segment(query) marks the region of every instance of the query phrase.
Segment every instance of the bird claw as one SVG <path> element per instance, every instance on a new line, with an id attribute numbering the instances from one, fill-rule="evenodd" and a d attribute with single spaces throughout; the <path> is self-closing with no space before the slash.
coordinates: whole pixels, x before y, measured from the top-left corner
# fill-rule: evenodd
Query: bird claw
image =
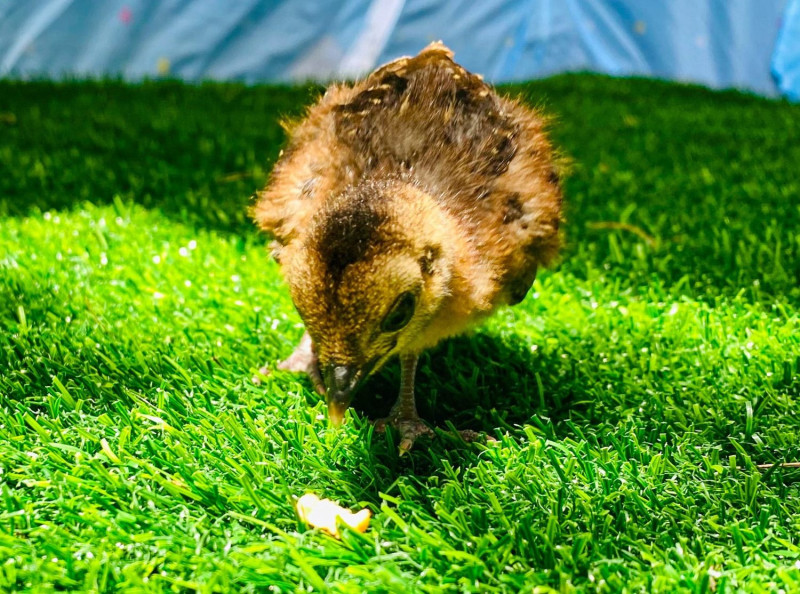
<path id="1" fill-rule="evenodd" d="M 411 450 L 417 438 L 422 437 L 427 437 L 431 438 L 435 436 L 435 432 L 418 417 L 406 417 L 389 417 L 379 419 L 374 422 L 375 430 L 381 433 L 385 432 L 386 426 L 389 425 L 397 429 L 400 434 L 399 454 L 402 456 Z M 484 439 L 488 442 L 493 442 L 497 440 L 489 435 L 472 430 L 458 430 L 457 432 L 465 442 L 472 443 Z"/>
<path id="2" fill-rule="evenodd" d="M 263 365 L 258 371 L 251 379 L 252 383 L 256 385 L 261 385 L 263 377 L 268 377 L 271 373 L 271 368 L 267 365 Z"/>
<path id="3" fill-rule="evenodd" d="M 493 437 L 487 434 L 479 432 L 472 430 L 457 430 L 463 440 L 468 443 L 472 443 L 484 439 L 488 442 L 496 442 L 497 440 Z"/>
<path id="4" fill-rule="evenodd" d="M 397 429 L 400 434 L 400 441 L 399 450 L 401 456 L 411 450 L 417 438 L 422 436 L 429 437 L 435 437 L 434 431 L 425 424 L 418 416 L 409 417 L 391 416 L 385 418 L 379 419 L 374 422 L 375 429 L 379 432 L 385 432 L 387 424 Z"/>
<path id="5" fill-rule="evenodd" d="M 279 370 L 306 374 L 310 379 L 316 391 L 320 394 L 325 394 L 325 388 L 319 368 L 318 360 L 310 338 L 307 333 L 302 337 L 300 342 L 290 356 L 277 364 L 276 368 Z M 273 371 L 268 364 L 259 369 L 259 374 L 253 378 L 253 383 L 260 384 L 260 376 L 268 376 Z"/>

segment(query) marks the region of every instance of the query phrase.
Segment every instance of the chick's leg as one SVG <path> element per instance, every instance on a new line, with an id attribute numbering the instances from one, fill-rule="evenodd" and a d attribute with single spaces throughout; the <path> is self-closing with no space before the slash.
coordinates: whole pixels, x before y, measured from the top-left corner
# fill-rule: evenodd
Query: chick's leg
<path id="1" fill-rule="evenodd" d="M 418 359 L 418 355 L 402 355 L 400 359 L 401 365 L 401 374 L 400 393 L 396 402 L 393 406 L 388 417 L 376 421 L 375 426 L 378 431 L 384 431 L 387 423 L 396 428 L 400 433 L 401 441 L 399 447 L 401 453 L 409 451 L 418 437 L 423 436 L 434 436 L 433 432 L 422 420 L 418 415 L 415 403 L 414 382 L 416 367 Z"/>
<path id="2" fill-rule="evenodd" d="M 283 370 L 292 372 L 305 373 L 309 376 L 316 391 L 320 394 L 325 394 L 325 388 L 319 368 L 318 359 L 309 335 L 306 331 L 302 337 L 299 344 L 288 358 L 278 363 L 277 368 Z M 269 366 L 266 365 L 259 370 L 262 375 L 267 375 L 271 372 Z"/>

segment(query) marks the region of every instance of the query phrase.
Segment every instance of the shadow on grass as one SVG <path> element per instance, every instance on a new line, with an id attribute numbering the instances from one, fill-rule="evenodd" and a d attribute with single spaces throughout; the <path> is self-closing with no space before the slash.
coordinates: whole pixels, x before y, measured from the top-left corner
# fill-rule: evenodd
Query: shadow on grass
<path id="1" fill-rule="evenodd" d="M 43 82 L 18 83 L 0 80 L 2 111 L 14 114 L 15 123 L 0 128 L 0 162 L 5 174 L 0 177 L 0 216 L 27 216 L 41 211 L 66 209 L 86 201 L 101 205 L 120 199 L 158 210 L 172 220 L 200 228 L 237 233 L 256 232 L 247 214 L 253 193 L 262 187 L 285 139 L 279 120 L 295 116 L 321 92 L 317 85 L 249 87 L 238 83 L 189 85 L 167 80 L 130 85 L 117 81 Z"/>
<path id="2" fill-rule="evenodd" d="M 473 334 L 457 337 L 444 342 L 421 356 L 415 385 L 419 415 L 432 425 L 444 428 L 449 421 L 459 429 L 469 429 L 493 434 L 498 427 L 512 430 L 514 426 L 527 423 L 535 413 L 558 418 L 569 408 L 574 394 L 565 394 L 555 385 L 548 384 L 547 377 L 553 377 L 551 373 L 538 373 L 547 368 L 564 363 L 555 357 L 545 357 L 531 353 L 528 346 L 511 338 L 502 339 L 486 331 L 478 331 Z M 399 387 L 399 363 L 395 361 L 365 384 L 357 395 L 353 405 L 358 412 L 372 419 L 387 415 L 395 400 Z"/>
<path id="3" fill-rule="evenodd" d="M 578 377 L 576 367 L 556 351 L 549 355 L 531 351 L 530 346 L 512 336 L 498 336 L 483 329 L 468 335 L 454 338 L 444 342 L 421 357 L 416 383 L 417 405 L 420 416 L 429 424 L 443 430 L 434 439 L 420 438 L 410 456 L 399 457 L 397 452 L 398 436 L 393 430 L 388 437 L 373 433 L 367 463 L 391 468 L 390 476 L 404 474 L 424 476 L 442 471 L 437 459 L 446 458 L 455 466 L 466 468 L 478 463 L 481 448 L 464 441 L 450 429 L 470 429 L 494 438 L 507 433 L 515 439 L 524 438 L 523 425 L 532 425 L 554 440 L 569 435 L 579 438 L 575 431 L 561 421 L 594 404 L 589 390 L 579 393 L 574 386 L 592 386 L 598 378 Z M 387 415 L 398 394 L 399 384 L 399 363 L 395 361 L 363 385 L 353 403 L 353 408 L 360 416 L 373 420 Z M 569 378 L 563 383 L 557 378 Z"/>

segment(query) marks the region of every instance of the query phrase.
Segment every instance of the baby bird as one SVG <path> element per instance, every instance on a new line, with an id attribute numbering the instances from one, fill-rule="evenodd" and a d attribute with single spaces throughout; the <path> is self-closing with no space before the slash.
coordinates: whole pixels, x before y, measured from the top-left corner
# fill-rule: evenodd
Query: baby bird
<path id="1" fill-rule="evenodd" d="M 290 139 L 252 211 L 258 226 L 272 236 L 272 253 L 280 265 L 307 331 L 294 353 L 279 368 L 308 373 L 318 391 L 326 396 L 330 421 L 339 425 L 357 387 L 395 355 L 401 362 L 400 394 L 388 418 L 377 421 L 380 430 L 388 423 L 400 430 L 400 450 L 409 450 L 418 436 L 433 434 L 417 415 L 414 397 L 414 375 L 419 354 L 490 315 L 499 306 L 521 302 L 535 279 L 538 267 L 549 263 L 558 250 L 561 197 L 556 161 L 540 114 L 514 100 L 500 96 L 478 76 L 455 64 L 452 51 L 437 41 L 413 57 L 391 61 L 354 85 L 333 84 L 303 120 L 289 129 Z"/>

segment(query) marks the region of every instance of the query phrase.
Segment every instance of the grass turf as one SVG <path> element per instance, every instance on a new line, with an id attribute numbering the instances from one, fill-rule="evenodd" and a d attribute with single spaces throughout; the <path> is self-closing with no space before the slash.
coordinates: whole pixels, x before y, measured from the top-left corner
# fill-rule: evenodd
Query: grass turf
<path id="1" fill-rule="evenodd" d="M 422 414 L 432 421 L 483 430 L 499 440 L 490 446 L 464 445 L 445 434 L 399 458 L 393 436 L 373 434 L 365 418 L 386 412 L 396 392 L 397 368 L 391 366 L 365 388 L 343 430 L 327 428 L 321 403 L 304 379 L 277 373 L 257 387 L 249 379 L 259 364 L 288 355 L 302 331 L 277 271 L 244 214 L 250 194 L 263 183 L 282 141 L 277 117 L 298 113 L 314 89 L 223 85 L 0 82 L 0 591 L 29 590 L 368 591 L 601 591 L 800 591 L 800 468 L 756 466 L 800 461 L 800 180 L 800 107 L 753 97 L 654 82 L 573 75 L 509 88 L 557 115 L 553 138 L 575 162 L 566 184 L 568 246 L 559 267 L 541 274 L 524 304 L 502 312 L 471 335 L 445 343 L 423 358 L 418 383 Z M 299 525 L 291 502 L 307 489 L 376 512 L 370 531 L 336 540 Z"/>

